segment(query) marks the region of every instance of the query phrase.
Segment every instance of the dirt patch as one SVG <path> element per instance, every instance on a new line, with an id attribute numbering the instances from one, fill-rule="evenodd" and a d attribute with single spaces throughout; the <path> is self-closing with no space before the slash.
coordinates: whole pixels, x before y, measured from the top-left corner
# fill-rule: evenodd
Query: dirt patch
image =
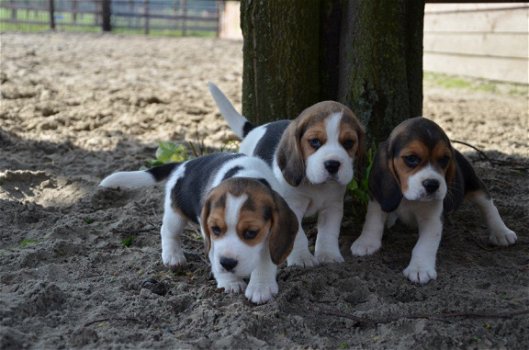
<path id="1" fill-rule="evenodd" d="M 2 34 L 0 133 L 0 214 L 1 348 L 164 348 L 421 348 L 525 348 L 529 342 L 529 317 L 518 312 L 529 309 L 529 180 L 527 174 L 529 160 L 527 98 L 426 87 L 425 114 L 439 122 L 453 139 L 474 143 L 500 164 L 480 160 L 475 151 L 461 144 L 457 147 L 468 155 L 491 192 L 508 226 L 519 234 L 517 245 L 507 248 L 489 247 L 484 222 L 468 203 L 447 222 L 438 258 L 438 279 L 425 286 L 412 285 L 402 274 L 416 239 L 416 231 L 399 225 L 386 232 L 381 252 L 367 258 L 352 258 L 348 248 L 362 228 L 345 219 L 340 242 L 346 263 L 305 269 L 281 267 L 278 277 L 280 293 L 272 302 L 258 306 L 250 305 L 242 295 L 228 295 L 216 290 L 196 228 L 185 231 L 183 242 L 189 264 L 178 271 L 170 271 L 161 265 L 159 239 L 162 208 L 162 187 L 132 192 L 97 190 L 101 177 L 118 170 L 137 169 L 153 156 L 158 141 L 202 141 L 219 148 L 232 137 L 207 92 L 207 80 L 215 81 L 239 107 L 242 70 L 241 43 L 208 39 L 171 39 L 74 34 Z"/>

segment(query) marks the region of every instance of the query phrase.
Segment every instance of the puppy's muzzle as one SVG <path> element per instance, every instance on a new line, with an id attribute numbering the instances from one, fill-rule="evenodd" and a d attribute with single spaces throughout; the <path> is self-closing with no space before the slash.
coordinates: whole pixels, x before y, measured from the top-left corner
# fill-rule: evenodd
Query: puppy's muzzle
<path id="1" fill-rule="evenodd" d="M 220 263 L 223 268 L 227 271 L 231 271 L 237 266 L 238 262 L 237 260 L 231 258 L 221 257 L 220 259 Z"/>
<path id="2" fill-rule="evenodd" d="M 337 173 L 341 165 L 342 164 L 338 161 L 334 160 L 329 160 L 324 162 L 325 169 L 329 172 L 329 174 L 333 175 Z"/>
<path id="3" fill-rule="evenodd" d="M 438 190 L 440 186 L 440 182 L 438 180 L 432 179 L 427 179 L 423 181 L 422 184 L 426 191 L 429 195 L 434 193 Z"/>

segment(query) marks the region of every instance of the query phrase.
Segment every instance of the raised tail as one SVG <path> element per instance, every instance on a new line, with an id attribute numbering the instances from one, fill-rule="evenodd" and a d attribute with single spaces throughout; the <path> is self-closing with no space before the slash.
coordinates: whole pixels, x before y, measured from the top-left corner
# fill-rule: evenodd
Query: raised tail
<path id="1" fill-rule="evenodd" d="M 159 166 L 143 171 L 134 171 L 116 172 L 104 178 L 99 185 L 100 187 L 114 188 L 135 189 L 148 186 L 152 186 L 159 182 L 167 179 L 174 169 L 178 167 L 181 163 L 170 163 Z"/>
<path id="2" fill-rule="evenodd" d="M 219 88 L 213 83 L 209 82 L 208 85 L 209 90 L 219 109 L 222 115 L 234 133 L 242 140 L 254 127 L 254 125 L 248 121 L 245 117 L 238 112 L 237 111 L 232 104 Z"/>

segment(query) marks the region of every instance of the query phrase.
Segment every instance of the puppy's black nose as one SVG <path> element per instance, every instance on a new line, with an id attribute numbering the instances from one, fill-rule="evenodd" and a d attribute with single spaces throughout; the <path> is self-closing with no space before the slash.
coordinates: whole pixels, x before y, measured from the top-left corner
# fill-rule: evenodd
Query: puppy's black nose
<path id="1" fill-rule="evenodd" d="M 422 183 L 428 194 L 431 194 L 435 192 L 439 188 L 440 184 L 438 180 L 431 179 L 427 179 L 422 182 Z"/>
<path id="2" fill-rule="evenodd" d="M 228 271 L 230 271 L 234 269 L 238 263 L 238 261 L 234 259 L 223 257 L 221 257 L 220 262 L 221 265 Z"/>
<path id="3" fill-rule="evenodd" d="M 324 162 L 325 169 L 331 174 L 335 174 L 338 171 L 341 164 L 339 161 L 333 160 L 329 160 Z"/>

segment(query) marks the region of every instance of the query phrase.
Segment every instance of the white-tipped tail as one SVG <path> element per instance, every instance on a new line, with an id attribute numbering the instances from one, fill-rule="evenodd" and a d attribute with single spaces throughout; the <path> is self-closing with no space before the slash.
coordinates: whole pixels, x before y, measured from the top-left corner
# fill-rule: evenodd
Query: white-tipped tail
<path id="1" fill-rule="evenodd" d="M 103 179 L 98 186 L 112 188 L 135 189 L 148 186 L 152 186 L 157 183 L 154 177 L 149 173 L 145 171 L 132 171 L 128 172 L 117 172 L 110 175 Z"/>
<path id="2" fill-rule="evenodd" d="M 219 88 L 213 83 L 209 82 L 208 85 L 209 90 L 219 109 L 222 115 L 230 127 L 237 136 L 242 139 L 244 138 L 244 128 L 248 120 L 236 110 L 232 104 Z"/>

